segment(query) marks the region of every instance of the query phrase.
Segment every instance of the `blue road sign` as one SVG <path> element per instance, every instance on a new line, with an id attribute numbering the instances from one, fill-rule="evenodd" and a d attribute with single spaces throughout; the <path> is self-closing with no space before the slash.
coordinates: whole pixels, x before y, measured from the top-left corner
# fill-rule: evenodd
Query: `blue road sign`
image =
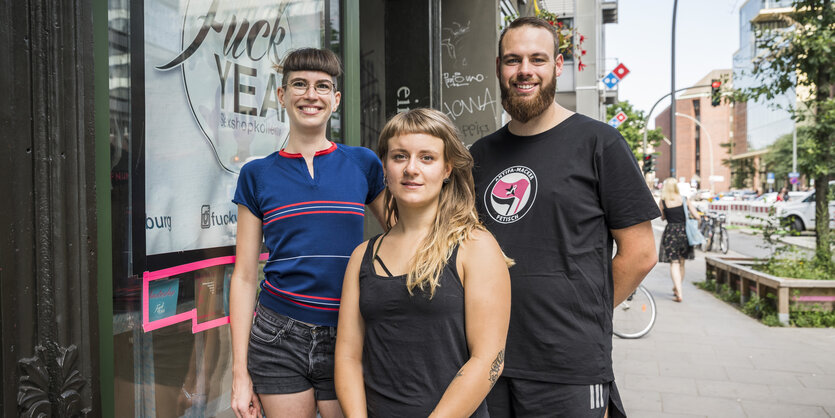
<path id="1" fill-rule="evenodd" d="M 620 80 L 613 72 L 610 72 L 607 76 L 603 78 L 603 82 L 609 89 L 613 88 L 617 85 Z"/>

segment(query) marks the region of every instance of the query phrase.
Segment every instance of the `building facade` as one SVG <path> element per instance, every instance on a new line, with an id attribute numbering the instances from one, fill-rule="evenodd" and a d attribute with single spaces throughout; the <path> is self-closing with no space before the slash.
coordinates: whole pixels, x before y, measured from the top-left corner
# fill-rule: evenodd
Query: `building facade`
<path id="1" fill-rule="evenodd" d="M 776 185 L 763 184 L 766 177 L 766 168 L 761 164 L 762 156 L 768 152 L 768 148 L 780 137 L 793 132 L 796 127 L 788 110 L 797 103 L 797 93 L 792 90 L 771 99 L 752 101 L 737 104 L 734 109 L 735 125 L 735 135 L 732 146 L 733 175 L 748 179 L 744 182 L 734 181 L 738 185 L 755 190 L 759 189 L 768 190 Z M 739 88 L 747 88 L 761 84 L 752 74 L 755 59 L 759 53 L 755 35 L 757 27 L 777 28 L 785 27 L 785 23 L 778 18 L 780 14 L 791 10 L 791 0 L 748 0 L 739 8 L 739 48 L 735 53 L 733 59 L 733 84 Z"/>
<path id="2" fill-rule="evenodd" d="M 787 92 L 768 101 L 754 101 L 748 102 L 745 108 L 745 135 L 737 138 L 739 142 L 734 145 L 734 154 L 763 149 L 773 144 L 776 139 L 794 130 L 794 124 L 789 113 L 786 108 L 793 106 L 796 102 L 794 92 Z M 792 2 L 785 0 L 748 0 L 739 8 L 739 48 L 735 53 L 733 59 L 733 85 L 738 88 L 747 88 L 760 84 L 752 75 L 753 67 L 753 61 L 758 53 L 755 36 L 755 20 L 762 19 L 776 11 L 787 9 Z"/>
<path id="3" fill-rule="evenodd" d="M 577 30 L 577 36 L 583 35 L 582 49 L 586 52 L 581 57 L 584 68 L 580 69 L 580 61 L 576 56 L 567 58 L 562 74 L 558 79 L 556 99 L 559 104 L 568 109 L 602 121 L 606 118 L 606 105 L 614 103 L 614 91 L 607 91 L 601 80 L 606 74 L 605 61 L 606 57 L 605 46 L 605 24 L 617 23 L 618 11 L 618 2 L 597 0 L 544 0 L 539 2 L 550 11 L 566 19 L 566 23 Z"/>
<path id="4" fill-rule="evenodd" d="M 731 142 L 734 136 L 733 127 L 734 123 L 733 108 L 730 104 L 724 102 L 715 107 L 711 105 L 711 87 L 701 87 L 685 90 L 676 100 L 676 173 L 680 182 L 687 182 L 698 189 L 706 189 L 717 193 L 730 190 L 730 167 L 725 163 L 729 157 L 728 146 L 722 146 Z M 658 155 L 656 163 L 656 177 L 662 180 L 670 176 L 670 145 L 663 141 L 654 151 Z M 655 117 L 655 126 L 660 127 L 665 138 L 670 138 L 670 106 Z M 709 86 L 712 80 L 730 76 L 730 70 L 714 70 L 694 85 L 699 86 Z"/>

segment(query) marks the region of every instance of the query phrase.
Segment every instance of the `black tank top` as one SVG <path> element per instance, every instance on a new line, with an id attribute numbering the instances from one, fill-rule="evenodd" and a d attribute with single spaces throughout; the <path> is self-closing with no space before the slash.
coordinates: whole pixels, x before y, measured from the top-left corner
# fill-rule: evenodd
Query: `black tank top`
<path id="1" fill-rule="evenodd" d="M 672 207 L 667 207 L 665 202 L 662 198 L 662 205 L 665 218 L 668 223 L 685 223 L 686 219 L 685 213 L 683 208 L 684 202 L 680 205 Z"/>
<path id="2" fill-rule="evenodd" d="M 359 306 L 365 325 L 363 368 L 367 405 L 369 417 L 427 417 L 439 402 L 446 388 L 469 358 L 465 329 L 464 290 L 456 269 L 457 245 L 442 272 L 434 297 L 430 300 L 428 288 L 425 292 L 415 289 L 410 296 L 406 286 L 406 276 L 383 276 L 376 273 L 373 263 L 378 236 L 370 240 L 360 268 L 359 279 L 360 293 Z M 486 405 L 483 401 L 472 417 L 488 417 Z"/>

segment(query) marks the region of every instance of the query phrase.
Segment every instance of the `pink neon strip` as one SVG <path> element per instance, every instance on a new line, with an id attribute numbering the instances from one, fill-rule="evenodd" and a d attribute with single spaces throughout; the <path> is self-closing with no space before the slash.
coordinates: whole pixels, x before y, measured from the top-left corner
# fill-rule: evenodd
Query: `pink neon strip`
<path id="1" fill-rule="evenodd" d="M 197 324 L 198 323 L 193 323 L 192 330 L 193 333 L 201 332 L 210 329 L 224 325 L 229 324 L 230 320 L 229 316 L 224 316 L 226 317 L 219 318 L 209 321 Z"/>
<path id="2" fill-rule="evenodd" d="M 164 327 L 189 320 L 196 320 L 196 310 L 189 311 L 178 314 L 151 322 L 147 322 L 143 323 L 143 328 L 145 332 L 152 331 Z"/>
<path id="3" fill-rule="evenodd" d="M 232 264 L 235 262 L 235 256 L 223 256 L 164 269 L 151 272 L 147 271 L 143 273 L 142 294 L 142 312 L 143 328 L 144 332 L 148 332 L 178 323 L 190 320 L 192 321 L 192 332 L 196 333 L 227 324 L 231 321 L 228 316 L 201 323 L 197 323 L 197 314 L 195 309 L 151 322 L 149 319 L 149 284 L 151 281 L 169 277 L 176 275 L 219 265 Z M 263 261 L 268 260 L 270 254 L 262 252 L 259 256 L 259 261 Z"/>
<path id="4" fill-rule="evenodd" d="M 793 298 L 795 301 L 808 302 L 835 302 L 835 296 L 798 296 Z"/>
<path id="5" fill-rule="evenodd" d="M 235 260 L 235 256 L 224 256 L 195 262 L 151 272 L 145 272 L 145 279 L 149 281 L 161 278 L 169 277 L 180 274 L 201 269 L 219 265 L 232 264 Z"/>

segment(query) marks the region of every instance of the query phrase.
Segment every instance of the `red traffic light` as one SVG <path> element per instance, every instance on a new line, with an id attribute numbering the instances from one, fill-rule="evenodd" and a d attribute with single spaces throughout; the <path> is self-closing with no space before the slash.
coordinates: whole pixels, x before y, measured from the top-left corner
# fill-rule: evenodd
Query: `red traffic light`
<path id="1" fill-rule="evenodd" d="M 721 81 L 716 80 L 718 81 L 714 81 L 711 83 L 711 87 L 715 89 L 720 87 L 721 85 Z"/>

